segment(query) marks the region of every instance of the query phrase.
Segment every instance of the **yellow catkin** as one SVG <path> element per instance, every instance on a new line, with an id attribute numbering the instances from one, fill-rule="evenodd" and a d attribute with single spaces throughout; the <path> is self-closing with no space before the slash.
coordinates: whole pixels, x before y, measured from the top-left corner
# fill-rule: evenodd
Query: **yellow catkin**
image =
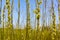
<path id="1" fill-rule="evenodd" d="M 26 31 L 26 40 L 31 40 L 31 30 L 30 19 L 30 14 L 29 10 L 30 6 L 29 4 L 29 0 L 26 0 L 26 3 L 27 7 L 26 5 L 27 9 L 27 20 Z"/>
<path id="2" fill-rule="evenodd" d="M 56 29 L 55 18 L 55 14 L 53 17 L 53 21 L 52 32 L 52 40 L 55 40 L 56 34 Z"/>
<path id="3" fill-rule="evenodd" d="M 40 28 L 39 30 L 39 24 L 40 14 L 40 10 L 39 5 L 43 2 L 38 2 L 38 0 L 36 0 L 37 4 L 37 7 L 35 11 L 33 12 L 36 14 L 37 22 L 37 31 L 36 40 L 37 40 L 41 39 L 39 37 L 39 32 Z"/>
<path id="4" fill-rule="evenodd" d="M 8 39 L 11 40 L 11 34 L 10 36 L 11 32 L 10 29 L 12 25 L 11 22 L 11 11 L 10 0 L 6 0 L 6 7 L 8 11 Z"/>
<path id="5" fill-rule="evenodd" d="M 10 0 L 6 0 L 6 7 L 8 10 L 8 25 L 10 28 L 11 24 L 11 11 L 10 4 Z"/>
<path id="6" fill-rule="evenodd" d="M 53 1 L 54 0 L 51 0 L 52 4 L 52 12 L 53 10 L 52 15 L 53 20 L 51 21 L 53 21 L 52 30 L 52 35 L 51 33 L 52 37 L 52 40 L 55 40 L 56 34 L 56 23 L 55 25 L 56 18 L 54 12 Z"/>

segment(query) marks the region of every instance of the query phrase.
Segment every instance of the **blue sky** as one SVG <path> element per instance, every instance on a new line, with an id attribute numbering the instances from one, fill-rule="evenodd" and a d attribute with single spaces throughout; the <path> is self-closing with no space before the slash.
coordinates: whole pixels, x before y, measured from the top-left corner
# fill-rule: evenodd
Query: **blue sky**
<path id="1" fill-rule="evenodd" d="M 20 26 L 23 27 L 26 25 L 26 0 L 20 0 Z M 31 20 L 31 24 L 33 28 L 34 27 L 35 21 L 35 13 L 34 15 L 33 11 L 36 7 L 35 3 L 36 5 L 35 0 L 29 0 L 30 6 L 30 12 L 31 18 L 30 16 Z M 13 15 L 14 13 L 13 18 L 13 22 L 14 26 L 16 26 L 18 17 L 18 0 L 14 0 L 14 8 Z M 56 23 L 58 23 L 58 1 L 54 0 L 54 9 L 56 16 Z M 48 10 L 51 6 L 51 0 L 47 0 L 47 8 L 46 12 L 47 14 L 47 18 L 49 18 L 49 16 L 50 12 Z M 43 2 L 40 7 L 41 9 L 40 15 L 41 13 L 40 22 L 40 26 L 42 23 L 42 18 L 43 6 L 44 8 L 43 4 Z M 5 0 L 2 0 L 2 10 L 5 4 Z M 49 20 L 51 19 L 47 20 L 48 23 Z M 5 13 L 6 15 L 8 14 L 6 13 Z"/>

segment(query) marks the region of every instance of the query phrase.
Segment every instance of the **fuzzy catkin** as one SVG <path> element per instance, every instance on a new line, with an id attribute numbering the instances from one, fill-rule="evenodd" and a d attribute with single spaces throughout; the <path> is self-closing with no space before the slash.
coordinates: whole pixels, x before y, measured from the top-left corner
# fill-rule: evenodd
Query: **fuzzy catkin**
<path id="1" fill-rule="evenodd" d="M 55 19 L 55 15 L 53 15 L 53 22 L 52 33 L 52 40 L 55 40 L 56 34 L 56 28 Z"/>
<path id="2" fill-rule="evenodd" d="M 11 39 L 11 35 L 10 35 L 12 30 L 10 30 L 12 26 L 11 21 L 11 11 L 10 0 L 6 0 L 6 7 L 8 11 L 8 35 L 7 33 L 8 37 L 7 39 L 9 40 L 13 40 Z M 9 34 L 9 32 L 10 32 L 10 33 Z"/>
<path id="3" fill-rule="evenodd" d="M 56 23 L 55 25 L 56 18 L 54 12 L 53 1 L 54 0 L 51 0 L 52 4 L 52 12 L 53 10 L 52 15 L 53 20 L 51 21 L 53 21 L 52 30 L 52 35 L 51 33 L 52 37 L 52 40 L 55 40 L 56 34 Z"/>
<path id="4" fill-rule="evenodd" d="M 8 10 L 8 25 L 10 28 L 11 24 L 11 9 L 10 4 L 10 0 L 6 0 L 6 7 Z"/>
<path id="5" fill-rule="evenodd" d="M 38 2 L 38 0 L 36 0 L 37 6 L 36 5 L 36 10 L 33 12 L 36 14 L 37 24 L 37 31 L 36 40 L 39 40 L 40 39 L 38 35 L 39 35 L 40 29 L 39 28 L 39 24 L 40 14 L 40 10 L 39 5 L 43 2 Z"/>
<path id="6" fill-rule="evenodd" d="M 26 40 L 31 40 L 31 30 L 30 19 L 30 14 L 29 7 L 30 9 L 29 0 L 26 0 L 26 4 L 27 12 L 27 20 L 26 31 Z"/>

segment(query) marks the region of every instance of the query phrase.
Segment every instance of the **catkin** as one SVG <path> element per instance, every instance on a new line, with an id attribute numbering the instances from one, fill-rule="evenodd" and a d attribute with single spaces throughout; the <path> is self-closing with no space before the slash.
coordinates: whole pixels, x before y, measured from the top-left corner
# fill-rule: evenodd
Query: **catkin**
<path id="1" fill-rule="evenodd" d="M 11 11 L 10 4 L 10 0 L 6 0 L 6 7 L 8 10 L 8 25 L 10 28 L 11 24 Z"/>
<path id="2" fill-rule="evenodd" d="M 38 2 L 38 0 L 36 0 L 37 4 L 37 7 L 35 11 L 33 12 L 36 14 L 37 24 L 37 34 L 36 32 L 37 36 L 36 34 L 36 40 L 37 40 L 41 39 L 39 37 L 39 33 L 40 29 L 39 28 L 39 24 L 40 14 L 40 10 L 39 5 L 43 2 Z"/>
<path id="3" fill-rule="evenodd" d="M 29 0 L 26 0 L 26 4 L 27 12 L 27 20 L 26 31 L 26 40 L 31 40 L 31 31 L 30 20 L 30 14 L 29 9 L 30 11 L 29 7 L 30 9 Z"/>
<path id="4" fill-rule="evenodd" d="M 52 32 L 52 40 L 55 40 L 56 34 L 56 29 L 55 18 L 55 14 L 53 17 L 53 21 Z"/>
<path id="5" fill-rule="evenodd" d="M 52 14 L 53 22 L 52 31 L 52 35 L 51 33 L 52 37 L 52 40 L 55 40 L 56 34 L 56 26 L 55 21 L 56 19 L 55 18 L 54 9 L 53 4 L 53 0 L 51 0 L 52 2 L 52 12 L 53 10 Z"/>
<path id="6" fill-rule="evenodd" d="M 8 11 L 8 40 L 12 40 L 11 38 L 11 34 L 10 36 L 12 30 L 10 30 L 12 26 L 11 21 L 11 11 L 10 0 L 6 0 L 6 7 Z"/>

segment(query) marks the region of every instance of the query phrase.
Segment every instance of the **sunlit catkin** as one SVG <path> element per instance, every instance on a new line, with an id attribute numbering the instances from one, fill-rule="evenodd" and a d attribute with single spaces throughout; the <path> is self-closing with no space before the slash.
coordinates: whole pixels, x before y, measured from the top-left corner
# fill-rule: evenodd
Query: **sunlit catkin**
<path id="1" fill-rule="evenodd" d="M 52 32 L 52 40 L 55 40 L 56 34 L 56 28 L 55 19 L 55 15 L 53 15 L 53 21 Z"/>
<path id="2" fill-rule="evenodd" d="M 56 19 L 55 18 L 54 9 L 53 4 L 53 0 L 51 0 L 52 4 L 52 14 L 53 22 L 52 31 L 52 35 L 51 33 L 52 37 L 52 40 L 55 40 L 56 34 L 56 26 L 55 21 Z"/>
<path id="3" fill-rule="evenodd" d="M 26 4 L 27 16 L 26 27 L 26 40 L 31 40 L 31 30 L 30 19 L 30 13 L 29 9 L 30 11 L 29 7 L 30 9 L 29 0 L 26 0 Z"/>
<path id="4" fill-rule="evenodd" d="M 37 2 L 37 6 L 36 10 L 34 10 L 35 15 L 36 13 L 37 23 L 37 31 L 36 40 L 37 40 L 41 39 L 39 37 L 39 33 L 40 29 L 39 28 L 39 24 L 40 14 L 40 10 L 39 5 L 43 2 L 38 2 L 38 0 L 36 0 Z"/>
<path id="5" fill-rule="evenodd" d="M 11 22 L 11 11 L 10 0 L 6 0 L 6 7 L 8 11 L 8 33 L 9 35 L 8 36 L 9 40 L 12 38 L 10 38 L 11 36 L 10 33 L 11 35 L 10 31 L 11 33 L 10 29 L 12 25 Z"/>
<path id="6" fill-rule="evenodd" d="M 8 25 L 10 28 L 11 24 L 11 9 L 10 4 L 10 0 L 6 0 L 6 7 L 8 10 Z"/>

